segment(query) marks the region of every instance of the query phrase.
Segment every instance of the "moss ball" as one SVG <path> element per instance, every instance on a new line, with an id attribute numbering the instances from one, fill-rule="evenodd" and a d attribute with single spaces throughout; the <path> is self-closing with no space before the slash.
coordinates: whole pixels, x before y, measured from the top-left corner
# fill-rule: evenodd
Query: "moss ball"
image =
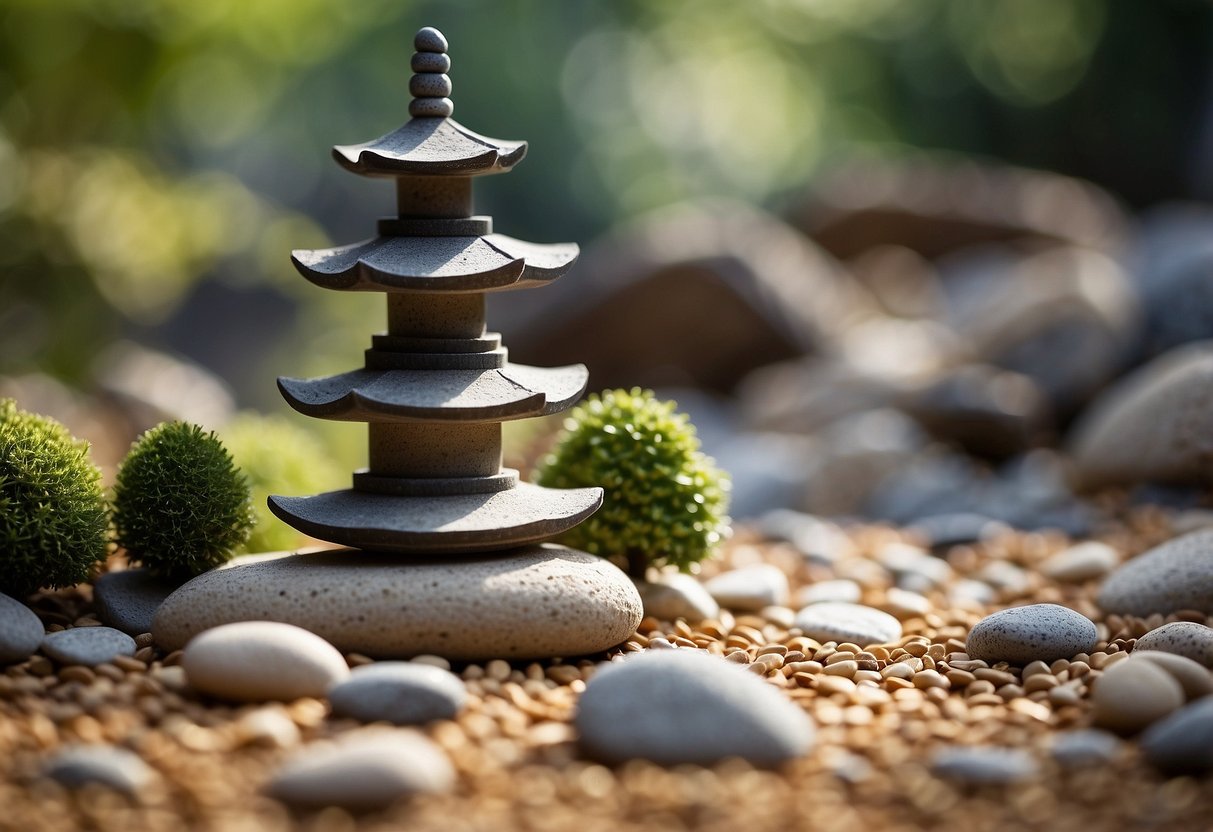
<path id="1" fill-rule="evenodd" d="M 701 452 L 695 430 L 686 415 L 675 412 L 676 403 L 658 401 L 650 390 L 612 390 L 592 396 L 572 411 L 552 451 L 542 462 L 535 478 L 540 485 L 556 488 L 600 486 L 605 490 L 603 508 L 560 538 L 565 544 L 614 560 L 639 577 L 648 566 L 673 565 L 684 571 L 711 554 L 729 533 L 728 502 L 729 480 L 712 459 Z"/>
<path id="2" fill-rule="evenodd" d="M 137 440 L 120 466 L 114 490 L 113 521 L 117 543 L 126 550 L 127 556 L 155 573 L 180 578 L 192 576 L 223 564 L 246 542 L 254 522 L 247 479 L 234 464 L 231 456 L 215 434 L 185 422 L 167 422 L 148 431 Z"/>
<path id="3" fill-rule="evenodd" d="M 222 437 L 235 462 L 249 479 L 256 524 L 245 546 L 249 552 L 286 550 L 300 545 L 307 540 L 305 535 L 278 519 L 268 508 L 267 499 L 270 494 L 305 495 L 348 486 L 349 474 L 334 462 L 327 448 L 310 432 L 279 416 L 269 416 L 251 412 L 242 414 L 222 428 Z"/>
<path id="4" fill-rule="evenodd" d="M 100 470 L 88 460 L 89 443 L 74 439 L 63 425 L 52 419 L 19 410 L 11 399 L 0 400 L 0 591 L 21 597 L 39 588 L 74 585 L 86 579 L 93 564 L 105 557 L 107 522 Z"/>

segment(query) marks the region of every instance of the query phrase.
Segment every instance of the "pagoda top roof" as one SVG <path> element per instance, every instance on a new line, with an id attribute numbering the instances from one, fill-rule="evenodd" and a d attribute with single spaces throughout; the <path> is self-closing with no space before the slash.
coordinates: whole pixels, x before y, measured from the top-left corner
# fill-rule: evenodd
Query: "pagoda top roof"
<path id="1" fill-rule="evenodd" d="M 334 159 L 349 171 L 369 176 L 433 175 L 444 176 L 476 176 L 508 171 L 526 155 L 526 141 L 499 140 L 478 134 L 451 118 L 455 106 L 450 98 L 452 85 L 447 73 L 451 64 L 447 53 L 447 40 L 437 29 L 426 27 L 416 33 L 414 41 L 416 51 L 410 63 L 414 72 L 409 85 L 412 98 L 409 105 L 410 120 L 397 129 L 372 141 L 351 145 L 338 145 L 333 148 Z"/>

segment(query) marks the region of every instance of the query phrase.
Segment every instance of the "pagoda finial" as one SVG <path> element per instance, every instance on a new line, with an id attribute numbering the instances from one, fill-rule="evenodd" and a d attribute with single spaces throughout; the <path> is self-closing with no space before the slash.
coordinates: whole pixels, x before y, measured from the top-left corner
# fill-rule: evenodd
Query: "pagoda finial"
<path id="1" fill-rule="evenodd" d="M 453 115 L 453 103 L 449 97 L 452 91 L 452 83 L 447 73 L 452 65 L 447 53 L 448 41 L 440 31 L 432 27 L 423 27 L 415 34 L 414 43 L 416 51 L 411 60 L 411 67 L 414 73 L 409 84 L 410 92 L 413 98 L 409 106 L 410 115 L 414 117 L 431 117 L 444 118 Z"/>

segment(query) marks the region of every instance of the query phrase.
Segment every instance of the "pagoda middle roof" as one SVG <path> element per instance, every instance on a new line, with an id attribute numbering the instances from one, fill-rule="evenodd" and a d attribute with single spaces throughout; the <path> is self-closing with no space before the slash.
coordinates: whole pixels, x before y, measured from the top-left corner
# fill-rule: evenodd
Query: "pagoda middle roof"
<path id="1" fill-rule="evenodd" d="M 351 172 L 368 176 L 432 175 L 437 176 L 476 176 L 508 171 L 526 155 L 527 142 L 494 139 L 476 133 L 451 118 L 415 117 L 394 131 L 366 143 L 334 146 L 333 154 L 336 161 Z"/>
<path id="2" fill-rule="evenodd" d="M 320 287 L 339 290 L 465 292 L 525 288 L 548 283 L 562 276 L 578 258 L 580 248 L 574 243 L 536 244 L 495 233 L 481 236 L 421 237 L 391 236 L 379 237 L 340 247 L 292 252 L 292 262 L 304 277 Z"/>

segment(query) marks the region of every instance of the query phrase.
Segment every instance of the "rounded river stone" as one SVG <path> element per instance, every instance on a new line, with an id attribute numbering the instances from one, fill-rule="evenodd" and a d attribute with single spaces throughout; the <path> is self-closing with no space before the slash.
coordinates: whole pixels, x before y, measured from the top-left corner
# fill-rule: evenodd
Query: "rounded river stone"
<path id="1" fill-rule="evenodd" d="M 88 784 L 98 784 L 129 795 L 134 795 L 153 781 L 156 776 L 154 771 L 138 756 L 127 749 L 103 745 L 91 746 L 72 746 L 60 751 L 46 763 L 43 771 L 46 776 L 69 788 L 78 788 Z"/>
<path id="2" fill-rule="evenodd" d="M 1096 599 L 1104 611 L 1145 617 L 1155 613 L 1167 614 L 1182 609 L 1198 610 L 1213 614 L 1213 529 L 1203 529 L 1170 540 L 1126 562 L 1106 579 Z"/>
<path id="3" fill-rule="evenodd" d="M 1068 608 L 1053 604 L 1036 604 L 1011 608 L 994 613 L 980 620 L 972 629 L 968 637 L 966 651 L 971 658 L 993 662 L 1004 661 L 1023 666 L 1037 660 L 1048 662 L 1093 650 L 1097 640 L 1096 625 L 1084 616 Z"/>
<path id="4" fill-rule="evenodd" d="M 1092 686 L 1091 701 L 1095 724 L 1125 734 L 1136 733 L 1184 705 L 1184 693 L 1181 684 L 1157 663 L 1129 656 L 1106 669 Z"/>
<path id="5" fill-rule="evenodd" d="M 1204 698 L 1178 710 L 1151 726 L 1141 737 L 1141 748 L 1145 757 L 1154 766 L 1169 775 L 1205 773 L 1213 768 L 1213 698 Z"/>
<path id="6" fill-rule="evenodd" d="M 104 573 L 94 581 L 94 600 L 98 615 L 106 623 L 132 636 L 151 632 L 153 615 L 163 602 L 181 583 L 154 576 L 142 568 Z"/>
<path id="7" fill-rule="evenodd" d="M 1038 765 L 1034 757 L 1024 749 L 1001 747 L 977 747 L 953 746 L 940 749 L 932 756 L 931 769 L 936 775 L 957 782 L 974 785 L 1010 783 L 1029 779 L 1037 773 Z"/>
<path id="8" fill-rule="evenodd" d="M 893 642 L 902 637 L 902 627 L 897 618 L 883 611 L 862 605 L 839 602 L 823 602 L 809 605 L 797 613 L 794 623 L 807 636 L 823 643 L 828 641 L 853 643 L 862 647 Z"/>
<path id="9" fill-rule="evenodd" d="M 1132 654 L 1133 660 L 1142 660 L 1154 662 L 1170 675 L 1180 684 L 1186 699 L 1190 701 L 1213 693 L 1213 674 L 1201 664 L 1185 656 L 1160 650 L 1148 650 L 1140 651 L 1135 648 Z"/>
<path id="10" fill-rule="evenodd" d="M 379 729 L 346 735 L 333 743 L 317 743 L 304 748 L 282 766 L 266 786 L 269 796 L 298 808 L 317 808 L 336 806 L 356 811 L 380 809 L 399 799 L 418 793 L 450 791 L 455 781 L 455 772 L 445 752 L 424 735 L 410 729 Z"/>
<path id="11" fill-rule="evenodd" d="M 227 700 L 254 702 L 267 701 L 288 701 L 303 697 L 324 697 L 331 686 L 350 676 L 348 666 L 340 653 L 321 638 L 299 627 L 271 621 L 248 621 L 223 625 L 201 633 L 185 647 L 181 664 L 190 685 L 197 690 Z"/>
<path id="12" fill-rule="evenodd" d="M 49 634 L 42 640 L 41 649 L 44 654 L 62 664 L 93 666 L 107 662 L 120 655 L 131 656 L 137 651 L 135 641 L 128 635 L 111 627 L 97 626 L 93 627 L 78 627 Z"/>
<path id="13" fill-rule="evenodd" d="M 1213 667 L 1213 628 L 1194 622 L 1179 621 L 1165 624 L 1145 634 L 1136 640 L 1134 647 L 1135 654 L 1159 651 L 1184 656 L 1197 662 L 1206 667 Z"/>
<path id="14" fill-rule="evenodd" d="M 722 573 L 706 581 L 704 587 L 720 605 L 736 611 L 755 612 L 769 606 L 782 606 L 788 603 L 790 593 L 788 578 L 782 570 L 771 564 L 753 564 Z"/>
<path id="15" fill-rule="evenodd" d="M 740 666 L 702 651 L 680 648 L 643 652 L 599 667 L 582 694 L 574 721 L 583 747 L 591 757 L 612 763 L 638 758 L 669 766 L 685 763 L 708 765 L 728 757 L 741 757 L 758 766 L 773 766 L 808 753 L 816 732 L 809 716 L 779 691 Z"/>
<path id="16" fill-rule="evenodd" d="M 434 720 L 454 718 L 466 705 L 467 695 L 463 681 L 451 672 L 431 665 L 408 662 L 380 662 L 355 668 L 348 679 L 336 684 L 328 693 L 334 715 L 354 718 L 365 722 L 386 721 L 401 725 L 420 724 Z"/>
<path id="17" fill-rule="evenodd" d="M 38 648 L 45 635 L 43 624 L 36 614 L 24 604 L 6 595 L 0 594 L 0 665 L 19 663 L 30 657 Z"/>
<path id="18" fill-rule="evenodd" d="M 638 581 L 636 585 L 643 603 L 644 615 L 671 622 L 679 618 L 692 622 L 698 622 L 717 617 L 720 611 L 718 603 L 695 577 L 679 572 L 661 575 L 656 581 Z"/>
<path id="19" fill-rule="evenodd" d="M 605 559 L 563 547 L 542 544 L 491 556 L 414 557 L 341 550 L 244 558 L 193 579 L 171 595 L 157 613 L 152 626 L 157 643 L 168 650 L 179 648 L 200 631 L 229 622 L 260 619 L 291 623 L 314 632 L 344 652 L 357 652 L 379 658 L 406 658 L 421 654 L 437 654 L 449 659 L 534 658 L 591 654 L 607 650 L 630 637 L 642 619 L 641 599 L 631 579 Z"/>

